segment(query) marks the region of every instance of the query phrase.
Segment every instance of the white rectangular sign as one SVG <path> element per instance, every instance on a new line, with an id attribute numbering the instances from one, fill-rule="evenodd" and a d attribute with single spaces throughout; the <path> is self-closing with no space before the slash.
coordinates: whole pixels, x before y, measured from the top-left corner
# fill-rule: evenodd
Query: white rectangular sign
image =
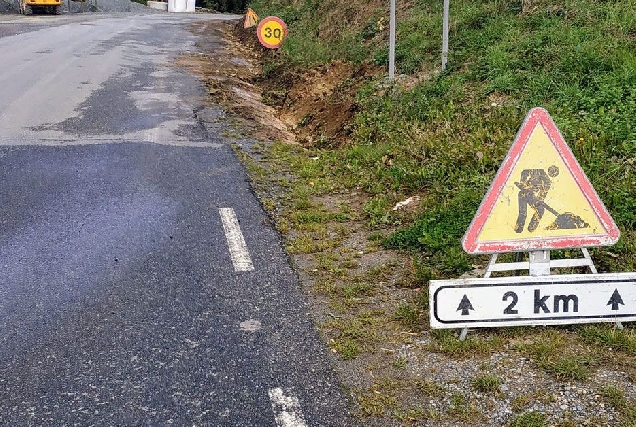
<path id="1" fill-rule="evenodd" d="M 446 328 L 495 327 L 530 325 L 544 325 L 628 321 L 636 321 L 636 273 L 598 274 L 556 275 L 538 277 L 524 276 L 493 278 L 434 280 L 430 281 L 430 324 L 433 329 Z"/>

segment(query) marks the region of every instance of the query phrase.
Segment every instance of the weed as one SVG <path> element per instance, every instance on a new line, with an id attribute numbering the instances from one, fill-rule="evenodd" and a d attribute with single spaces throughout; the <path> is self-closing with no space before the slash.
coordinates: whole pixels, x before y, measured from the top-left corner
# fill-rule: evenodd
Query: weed
<path id="1" fill-rule="evenodd" d="M 434 420 L 438 419 L 440 415 L 432 409 L 426 409 L 420 407 L 416 408 L 413 408 L 397 410 L 393 411 L 393 416 L 399 421 L 405 423 L 412 423 L 425 420 Z"/>
<path id="2" fill-rule="evenodd" d="M 376 417 L 384 415 L 387 410 L 396 407 L 397 405 L 396 399 L 392 396 L 388 396 L 376 391 L 373 391 L 358 395 L 358 402 L 362 413 L 367 416 L 374 416 Z"/>
<path id="3" fill-rule="evenodd" d="M 342 262 L 339 265 L 340 268 L 349 269 L 355 269 L 359 267 L 359 265 L 356 261 L 350 260 L 346 260 Z"/>
<path id="4" fill-rule="evenodd" d="M 593 364 L 594 359 L 585 356 L 581 357 L 573 355 L 568 356 L 565 356 L 553 362 L 542 363 L 541 366 L 558 379 L 565 380 L 584 380 L 588 378 L 590 374 L 589 366 Z"/>
<path id="5" fill-rule="evenodd" d="M 404 369 L 407 367 L 408 361 L 406 357 L 402 356 L 398 356 L 393 362 L 393 367 L 394 367 L 398 369 Z"/>
<path id="6" fill-rule="evenodd" d="M 463 395 L 459 393 L 453 393 L 451 397 L 451 405 L 448 409 L 447 414 L 454 419 L 464 422 L 474 421 L 482 416 L 480 413 L 474 406 L 470 405 L 467 398 Z"/>
<path id="7" fill-rule="evenodd" d="M 397 323 L 415 329 L 428 311 L 427 281 L 436 278 L 455 277 L 486 261 L 463 253 L 459 243 L 529 108 L 540 105 L 548 110 L 623 233 L 618 244 L 609 249 L 596 249 L 591 252 L 600 271 L 633 271 L 636 267 L 636 197 L 636 129 L 631 118 L 636 116 L 636 51 L 634 45 L 636 0 L 612 1 L 586 0 L 570 1 L 547 8 L 548 1 L 457 2 L 453 7 L 452 44 L 447 72 L 438 73 L 441 2 L 403 2 L 398 25 L 397 69 L 405 78 L 388 87 L 371 78 L 356 94 L 356 113 L 348 142 L 336 147 L 330 134 L 314 135 L 320 147 L 303 147 L 275 144 L 270 150 L 281 176 L 299 177 L 296 182 L 281 182 L 290 192 L 285 215 L 277 225 L 295 239 L 287 243 L 294 253 L 318 255 L 320 285 L 316 286 L 329 297 L 328 304 L 340 317 L 326 328 L 333 338 L 331 345 L 344 359 L 356 357 L 367 350 L 376 337 L 363 334 L 370 326 L 383 333 Z M 291 29 L 283 47 L 264 64 L 264 75 L 275 76 L 335 60 L 356 61 L 368 59 L 385 66 L 387 62 L 385 10 L 376 11 L 368 4 L 278 0 L 252 2 L 261 15 L 280 15 Z M 457 331 L 433 331 L 427 349 L 454 357 L 474 357 L 501 349 L 509 342 L 517 343 L 515 350 L 531 358 L 536 366 L 560 380 L 584 380 L 600 363 L 611 364 L 620 355 L 622 368 L 634 382 L 636 371 L 633 367 L 636 342 L 633 329 L 618 331 L 610 326 L 590 326 L 565 329 L 510 329 L 505 332 L 471 333 L 465 342 L 457 340 Z M 326 255 L 345 239 L 349 221 L 362 219 L 373 233 L 371 240 L 384 248 L 408 251 L 413 261 L 402 278 L 394 266 L 352 273 L 355 263 Z M 364 415 L 392 416 L 406 424 L 426 418 L 423 408 L 401 408 L 395 396 L 376 390 L 358 392 Z M 355 317 L 360 306 L 377 304 L 380 282 L 398 282 L 399 292 L 412 292 L 402 305 L 388 307 L 384 316 Z M 336 189 L 359 193 L 367 201 L 359 213 L 341 208 L 337 213 L 315 206 L 314 197 Z M 636 409 L 615 390 L 603 389 L 604 398 L 620 407 L 623 424 L 636 424 Z M 421 196 L 421 210 L 405 215 L 392 212 L 394 202 L 414 193 Z M 546 426 L 547 416 L 530 411 L 511 420 L 510 426 Z M 474 424 L 467 401 L 453 395 L 451 414 Z M 516 411 L 526 409 L 531 400 L 553 403 L 549 394 L 517 397 L 512 403 Z M 495 390 L 496 377 L 474 382 L 475 389 Z M 277 89 L 265 94 L 273 104 L 280 104 L 287 94 Z M 257 177 L 268 177 L 258 165 L 249 171 Z M 298 125 L 308 125 L 314 118 L 306 114 Z M 433 385 L 427 384 L 424 393 L 438 393 Z M 333 222 L 342 225 L 334 238 Z M 391 369 L 391 357 L 384 364 Z"/>
<path id="8" fill-rule="evenodd" d="M 355 283 L 346 284 L 342 289 L 342 295 L 345 299 L 358 298 L 356 297 L 368 296 L 374 294 L 376 290 L 374 286 L 368 283 L 362 282 L 363 283 L 353 282 Z"/>
<path id="9" fill-rule="evenodd" d="M 492 375 L 482 375 L 474 378 L 471 383 L 472 387 L 477 391 L 483 393 L 499 393 L 502 381 L 499 377 Z"/>
<path id="10" fill-rule="evenodd" d="M 433 330 L 432 333 L 434 340 L 428 347 L 429 350 L 446 354 L 450 356 L 461 357 L 473 356 L 477 354 L 486 354 L 502 346 L 502 342 L 500 338 L 496 337 L 485 339 L 474 336 L 470 336 L 464 341 L 459 340 L 456 332 L 445 330 Z"/>
<path id="11" fill-rule="evenodd" d="M 599 389 L 599 393 L 607 405 L 608 404 L 619 412 L 620 416 L 621 425 L 628 426 L 636 425 L 636 403 L 628 400 L 624 391 L 613 386 L 607 386 Z"/>
<path id="12" fill-rule="evenodd" d="M 391 276 L 393 272 L 393 268 L 395 267 L 393 263 L 383 263 L 385 264 L 376 265 L 368 269 L 365 274 L 357 277 L 357 280 L 364 281 L 373 282 L 377 283 L 380 282 L 384 282 L 388 281 Z"/>
<path id="13" fill-rule="evenodd" d="M 545 415 L 541 413 L 535 412 L 528 412 L 514 418 L 508 425 L 508 427 L 543 427 L 547 425 L 547 420 Z"/>
<path id="14" fill-rule="evenodd" d="M 274 200 L 267 198 L 262 200 L 262 204 L 264 208 L 267 212 L 272 212 L 274 211 L 276 207 L 276 203 Z"/>
<path id="15" fill-rule="evenodd" d="M 607 347 L 627 353 L 627 354 L 636 355 L 636 335 L 633 330 L 624 329 L 622 330 L 618 329 L 613 325 L 593 325 L 583 327 L 577 332 L 588 342 Z"/>
<path id="16" fill-rule="evenodd" d="M 445 392 L 444 387 L 440 385 L 436 382 L 427 380 L 417 380 L 415 383 L 417 387 L 421 393 L 428 397 L 435 398 L 439 398 L 443 396 Z"/>
<path id="17" fill-rule="evenodd" d="M 469 224 L 474 212 L 473 207 L 459 196 L 451 206 L 430 210 L 423 213 L 413 226 L 395 233 L 383 242 L 387 248 L 418 249 L 434 263 L 441 274 L 448 275 L 460 274 L 471 269 L 469 258 L 461 248 L 457 245 Z M 430 269 L 420 265 L 418 272 L 423 279 L 430 278 L 433 274 Z M 468 210 L 465 206 L 471 206 Z"/>
<path id="18" fill-rule="evenodd" d="M 519 412 L 521 411 L 529 405 L 532 401 L 532 397 L 528 395 L 519 395 L 512 400 L 511 405 L 513 412 Z"/>
<path id="19" fill-rule="evenodd" d="M 307 235 L 303 235 L 295 239 L 289 243 L 286 247 L 287 251 L 291 253 L 306 253 L 304 254 L 316 252 L 316 248 L 313 240 L 311 236 Z"/>
<path id="20" fill-rule="evenodd" d="M 620 390 L 613 386 L 607 386 L 600 389 L 599 392 L 605 402 L 614 408 L 618 410 L 622 410 L 626 408 L 627 402 L 624 391 Z"/>
<path id="21" fill-rule="evenodd" d="M 393 316 L 394 319 L 399 321 L 405 326 L 411 328 L 416 328 L 419 323 L 419 317 L 420 313 L 418 312 L 417 308 L 410 304 L 400 304 L 396 310 Z"/>
<path id="22" fill-rule="evenodd" d="M 376 196 L 367 202 L 364 206 L 363 211 L 367 214 L 370 227 L 376 227 L 380 225 L 386 225 L 391 223 L 390 207 L 390 203 L 386 197 L 382 196 Z"/>
<path id="23" fill-rule="evenodd" d="M 375 331 L 376 313 L 372 312 L 361 312 L 358 318 L 351 319 L 345 318 L 335 318 L 325 323 L 325 327 L 331 330 L 336 336 L 329 341 L 331 348 L 340 355 L 345 360 L 353 359 L 359 355 L 362 351 L 366 351 L 377 339 Z M 344 306 L 341 312 L 347 312 Z"/>
<path id="24" fill-rule="evenodd" d="M 558 379 L 563 380 L 584 380 L 588 378 L 590 374 L 590 369 L 599 363 L 589 352 L 582 348 L 572 348 L 571 344 L 567 341 L 564 334 L 560 334 L 553 330 L 549 330 L 538 336 L 536 341 L 520 346 L 520 349 L 534 359 L 538 367 L 553 375 Z"/>
<path id="25" fill-rule="evenodd" d="M 624 426 L 636 426 L 636 402 L 632 402 L 628 403 L 626 407 L 622 410 L 621 415 L 621 424 Z"/>
<path id="26" fill-rule="evenodd" d="M 331 340 L 330 344 L 332 349 L 339 354 L 345 360 L 349 360 L 357 357 L 360 352 L 360 348 L 355 340 L 348 338 L 339 338 Z"/>

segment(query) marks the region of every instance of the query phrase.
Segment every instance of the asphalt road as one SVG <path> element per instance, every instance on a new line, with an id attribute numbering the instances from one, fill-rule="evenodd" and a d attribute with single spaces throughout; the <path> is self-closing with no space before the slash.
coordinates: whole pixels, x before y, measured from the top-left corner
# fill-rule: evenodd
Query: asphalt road
<path id="1" fill-rule="evenodd" d="M 338 426 L 350 425 L 345 398 L 329 366 L 324 347 L 308 317 L 309 309 L 278 237 L 251 191 L 245 173 L 221 132 L 227 127 L 221 108 L 204 107 L 206 91 L 196 77 L 173 65 L 174 58 L 183 53 L 196 53 L 196 39 L 187 26 L 198 20 L 228 18 L 215 15 L 87 15 L 81 18 L 69 16 L 0 19 L 0 313 L 0 425 L 77 425 Z"/>

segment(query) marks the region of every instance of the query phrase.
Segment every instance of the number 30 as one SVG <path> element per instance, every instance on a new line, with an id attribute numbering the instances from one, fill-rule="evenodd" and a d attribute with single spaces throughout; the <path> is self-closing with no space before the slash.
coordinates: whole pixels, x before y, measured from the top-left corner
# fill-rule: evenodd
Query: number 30
<path id="1" fill-rule="evenodd" d="M 265 37 L 268 38 L 272 38 L 272 36 L 275 38 L 280 40 L 282 36 L 282 32 L 281 29 L 277 28 L 273 30 L 270 28 L 265 28 Z"/>

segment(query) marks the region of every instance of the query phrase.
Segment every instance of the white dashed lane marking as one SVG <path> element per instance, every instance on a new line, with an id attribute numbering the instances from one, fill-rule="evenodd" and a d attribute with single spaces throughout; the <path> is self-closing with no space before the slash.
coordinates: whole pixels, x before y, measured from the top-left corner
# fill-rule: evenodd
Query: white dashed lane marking
<path id="1" fill-rule="evenodd" d="M 281 388 L 275 388 L 270 390 L 269 391 L 269 395 L 275 417 L 276 425 L 279 427 L 308 427 L 304 419 L 298 398 L 291 396 L 286 396 Z"/>
<path id="2" fill-rule="evenodd" d="M 254 271 L 254 267 L 236 216 L 234 210 L 231 208 L 220 208 L 219 211 L 223 227 L 227 241 L 230 255 L 236 272 Z"/>

